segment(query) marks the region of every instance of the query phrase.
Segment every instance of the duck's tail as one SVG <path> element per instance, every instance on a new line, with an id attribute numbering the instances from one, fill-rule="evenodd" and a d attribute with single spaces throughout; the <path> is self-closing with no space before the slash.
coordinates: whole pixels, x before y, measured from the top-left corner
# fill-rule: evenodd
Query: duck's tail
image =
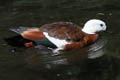
<path id="1" fill-rule="evenodd" d="M 23 27 L 19 26 L 21 27 L 16 27 L 10 28 L 10 30 L 19 34 L 19 35 L 7 38 L 3 39 L 8 43 L 6 44 L 16 47 L 29 47 L 27 48 L 37 45 L 43 45 L 47 47 L 57 47 L 52 43 L 45 37 L 45 36 L 42 31 L 39 30 L 39 28 L 33 28 L 35 27 L 30 28 L 26 27 Z"/>

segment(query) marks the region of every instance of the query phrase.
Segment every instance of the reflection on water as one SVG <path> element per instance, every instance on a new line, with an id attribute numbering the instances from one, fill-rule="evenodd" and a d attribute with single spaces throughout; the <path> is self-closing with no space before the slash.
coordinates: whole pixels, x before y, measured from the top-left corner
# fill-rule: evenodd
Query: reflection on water
<path id="1" fill-rule="evenodd" d="M 31 55 L 29 50 L 27 54 L 26 52 L 27 57 L 27 59 L 26 57 L 28 63 L 32 64 L 32 63 L 34 64 L 35 62 L 39 62 L 43 64 L 44 64 L 45 67 L 50 69 L 51 68 L 55 68 L 57 65 L 57 67 L 63 65 L 69 65 L 77 63 L 81 61 L 89 59 L 93 59 L 101 57 L 104 53 L 104 47 L 107 41 L 106 40 L 102 38 L 103 39 L 100 39 L 95 43 L 87 47 L 84 47 L 84 48 L 71 51 L 63 51 L 58 54 L 59 53 L 53 53 L 52 50 L 45 47 L 40 47 L 36 49 L 37 50 L 31 52 Z M 28 54 L 29 52 L 29 56 Z"/>
<path id="2" fill-rule="evenodd" d="M 45 77 L 46 75 L 46 79 L 69 80 L 80 80 L 78 79 L 87 80 L 112 80 L 111 78 L 115 77 L 118 71 L 117 72 L 118 66 L 118 60 L 112 57 L 102 56 L 105 52 L 104 51 L 104 47 L 107 42 L 108 41 L 104 38 L 101 38 L 95 43 L 87 47 L 82 48 L 77 50 L 71 51 L 66 52 L 64 51 L 57 55 L 53 55 L 52 51 L 49 49 L 44 48 L 40 49 L 29 49 L 24 52 L 26 64 L 26 67 L 31 70 L 31 69 L 33 70 L 42 72 Z M 114 73 L 112 72 L 115 71 Z"/>
<path id="3" fill-rule="evenodd" d="M 97 58 L 101 56 L 105 53 L 103 47 L 104 49 L 104 47 L 107 42 L 107 40 L 105 39 L 99 39 L 97 42 L 90 46 L 89 53 L 88 54 L 88 58 L 92 59 Z"/>

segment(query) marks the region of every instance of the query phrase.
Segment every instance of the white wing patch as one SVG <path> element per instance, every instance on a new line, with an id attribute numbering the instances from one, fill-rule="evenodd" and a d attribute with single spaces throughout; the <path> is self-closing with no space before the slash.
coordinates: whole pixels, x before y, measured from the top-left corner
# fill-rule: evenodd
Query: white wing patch
<path id="1" fill-rule="evenodd" d="M 43 32 L 44 35 L 55 45 L 59 48 L 60 47 L 62 47 L 68 44 L 70 44 L 70 42 L 68 42 L 65 40 L 61 40 L 57 38 L 51 37 L 49 36 L 47 32 Z"/>

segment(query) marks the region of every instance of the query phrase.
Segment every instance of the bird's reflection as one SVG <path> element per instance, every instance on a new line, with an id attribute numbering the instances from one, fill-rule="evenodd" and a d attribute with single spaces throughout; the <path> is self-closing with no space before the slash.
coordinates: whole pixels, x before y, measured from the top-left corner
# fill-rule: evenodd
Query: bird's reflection
<path id="1" fill-rule="evenodd" d="M 48 68 L 48 69 L 58 66 L 69 65 L 79 63 L 87 59 L 94 59 L 100 57 L 104 54 L 104 47 L 107 41 L 106 39 L 102 38 L 100 39 L 95 43 L 89 46 L 79 49 L 71 51 L 65 51 L 61 52 L 58 54 L 57 55 L 54 53 L 49 49 L 42 46 L 38 46 L 41 47 L 36 49 L 31 50 L 33 49 L 26 50 L 26 54 L 25 52 L 27 62 L 30 64 L 39 63 L 39 65 L 42 64 L 42 67 L 44 63 L 44 67 Z"/>
<path id="2" fill-rule="evenodd" d="M 88 58 L 91 59 L 97 58 L 103 55 L 104 53 L 104 47 L 107 42 L 107 40 L 105 39 L 99 39 L 97 42 L 91 45 L 88 51 Z"/>

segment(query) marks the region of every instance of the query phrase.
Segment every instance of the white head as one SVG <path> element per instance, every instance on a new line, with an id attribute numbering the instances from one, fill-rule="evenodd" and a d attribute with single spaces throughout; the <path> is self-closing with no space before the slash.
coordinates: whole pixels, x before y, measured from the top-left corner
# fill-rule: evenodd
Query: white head
<path id="1" fill-rule="evenodd" d="M 87 21 L 84 26 L 82 30 L 84 32 L 90 34 L 95 34 L 96 32 L 105 31 L 107 27 L 106 26 L 105 22 L 102 21 L 97 19 L 92 19 L 88 21 Z"/>

